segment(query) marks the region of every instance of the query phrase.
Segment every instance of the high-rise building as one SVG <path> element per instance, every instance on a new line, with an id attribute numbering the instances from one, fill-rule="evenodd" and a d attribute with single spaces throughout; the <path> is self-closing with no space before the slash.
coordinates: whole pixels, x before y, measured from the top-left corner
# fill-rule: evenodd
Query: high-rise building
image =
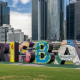
<path id="1" fill-rule="evenodd" d="M 63 40 L 64 38 L 64 0 L 60 0 L 60 40 Z"/>
<path id="2" fill-rule="evenodd" d="M 27 41 L 28 35 L 24 35 L 24 41 Z"/>
<path id="3" fill-rule="evenodd" d="M 73 39 L 80 40 L 80 1 L 77 2 L 73 3 L 72 3 L 67 6 L 67 39 Z"/>
<path id="4" fill-rule="evenodd" d="M 80 40 L 80 1 L 79 1 L 75 3 L 75 39 Z"/>
<path id="5" fill-rule="evenodd" d="M 38 0 L 38 40 L 46 40 L 47 38 L 47 0 Z"/>
<path id="6" fill-rule="evenodd" d="M 32 0 L 32 40 L 38 40 L 38 0 Z"/>
<path id="7" fill-rule="evenodd" d="M 47 25 L 46 26 L 47 22 L 46 24 L 47 21 L 46 16 L 47 18 L 46 13 L 47 15 L 46 6 L 46 2 L 47 4 L 46 0 L 32 0 L 32 40 L 46 40 L 47 38 L 47 32 L 46 34 L 47 30 L 47 27 L 46 29 Z M 35 6 L 35 4 L 36 4 L 36 5 Z"/>
<path id="8" fill-rule="evenodd" d="M 11 32 L 7 32 L 7 42 L 23 42 L 24 40 L 24 33 L 20 31 L 22 30 L 19 29 L 15 30 L 14 31 L 14 32 L 9 31 Z"/>
<path id="9" fill-rule="evenodd" d="M 66 26 L 65 25 L 65 12 L 66 6 L 64 9 L 64 7 L 66 0 L 32 0 L 32 40 L 47 40 L 58 41 L 64 39 L 66 34 L 65 34 L 66 32 L 64 31 Z"/>
<path id="10" fill-rule="evenodd" d="M 7 33 L 9 30 L 10 25 L 6 24 L 2 24 L 4 25 L 0 27 L 0 42 L 6 42 L 7 40 Z"/>
<path id="11" fill-rule="evenodd" d="M 0 27 L 4 24 L 10 24 L 10 9 L 7 5 L 7 2 L 1 2 L 0 0 Z"/>
<path id="12" fill-rule="evenodd" d="M 75 13 L 74 15 L 75 10 L 74 9 L 75 5 L 76 4 L 72 3 L 68 5 L 67 8 L 67 39 L 74 39 L 75 30 L 74 32 L 75 28 L 75 23 L 74 18 L 75 20 Z"/>
<path id="13" fill-rule="evenodd" d="M 60 0 L 48 0 L 47 5 L 48 5 L 47 8 L 47 39 L 50 40 L 55 41 L 60 39 Z"/>
<path id="14" fill-rule="evenodd" d="M 66 19 L 67 7 L 66 9 L 67 5 L 69 5 L 69 1 L 71 0 L 60 0 L 60 38 L 61 40 L 66 39 Z"/>
<path id="15" fill-rule="evenodd" d="M 80 1 L 80 0 L 76 0 L 76 1 Z"/>

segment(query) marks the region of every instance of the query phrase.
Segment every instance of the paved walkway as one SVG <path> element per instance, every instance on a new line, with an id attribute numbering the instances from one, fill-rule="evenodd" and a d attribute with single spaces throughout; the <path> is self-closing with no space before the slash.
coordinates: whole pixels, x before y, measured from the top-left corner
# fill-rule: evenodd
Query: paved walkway
<path id="1" fill-rule="evenodd" d="M 80 69 L 80 65 L 73 65 L 69 64 L 61 65 L 47 64 L 42 64 L 30 63 L 18 63 L 14 62 L 16 63 L 6 62 L 1 62 L 0 60 L 0 64 L 4 64 L 15 65 L 30 66 L 38 66 L 51 67 L 64 68 L 69 68 Z"/>
<path id="2" fill-rule="evenodd" d="M 33 64 L 28 64 L 18 63 L 14 63 L 9 65 L 18 65 L 29 66 L 46 66 L 44 65 Z"/>

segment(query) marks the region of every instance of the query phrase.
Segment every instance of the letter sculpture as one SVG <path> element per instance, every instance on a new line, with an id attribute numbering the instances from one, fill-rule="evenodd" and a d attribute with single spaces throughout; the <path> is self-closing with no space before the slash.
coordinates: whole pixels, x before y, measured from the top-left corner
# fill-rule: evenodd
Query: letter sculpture
<path id="1" fill-rule="evenodd" d="M 66 60 L 67 61 L 74 61 L 72 62 L 76 65 L 80 65 L 80 52 L 77 45 L 75 40 L 63 40 L 60 48 L 58 54 L 54 63 L 55 64 L 64 64 Z"/>
<path id="2" fill-rule="evenodd" d="M 55 57 L 54 53 L 52 53 L 53 48 L 53 44 L 49 41 L 38 41 L 37 43 L 36 41 L 35 48 L 35 59 L 36 63 L 41 63 L 39 64 L 46 63 L 50 63 L 54 61 Z"/>

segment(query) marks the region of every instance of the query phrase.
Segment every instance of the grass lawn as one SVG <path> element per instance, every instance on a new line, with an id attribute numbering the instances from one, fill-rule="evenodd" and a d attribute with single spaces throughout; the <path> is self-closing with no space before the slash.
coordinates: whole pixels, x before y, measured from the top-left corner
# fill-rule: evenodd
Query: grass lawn
<path id="1" fill-rule="evenodd" d="M 80 70 L 78 69 L 65 68 L 61 68 L 47 67 L 41 67 L 29 66 L 15 65 L 4 64 L 0 64 L 0 80 L 79 80 L 80 78 Z"/>
<path id="2" fill-rule="evenodd" d="M 65 64 L 73 64 L 75 63 L 71 62 L 65 61 Z"/>

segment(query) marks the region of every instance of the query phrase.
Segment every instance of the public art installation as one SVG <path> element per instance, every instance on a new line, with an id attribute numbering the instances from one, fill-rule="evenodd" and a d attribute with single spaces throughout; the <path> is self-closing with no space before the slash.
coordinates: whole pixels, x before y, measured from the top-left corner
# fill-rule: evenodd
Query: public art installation
<path id="1" fill-rule="evenodd" d="M 9 62 L 8 51 L 9 53 L 9 45 L 5 43 L 0 43 L 0 61 L 4 61 Z"/>
<path id="2" fill-rule="evenodd" d="M 54 61 L 55 57 L 54 53 L 52 53 L 53 48 L 53 44 L 49 41 L 38 41 L 37 43 L 36 41 L 35 48 L 35 59 L 36 63 L 50 63 Z"/>
<path id="3" fill-rule="evenodd" d="M 66 60 L 67 61 L 74 61 L 72 62 L 76 65 L 80 65 L 80 52 L 78 48 L 77 44 L 75 40 L 63 40 L 60 48 L 58 54 L 54 63 L 55 64 L 64 64 Z"/>
<path id="4" fill-rule="evenodd" d="M 15 42 L 11 42 L 10 45 L 10 62 L 19 62 L 19 43 Z"/>
<path id="5" fill-rule="evenodd" d="M 58 52 L 58 56 L 57 54 L 56 59 L 54 53 L 52 52 L 53 48 L 53 44 L 49 41 L 38 41 L 34 43 L 35 42 L 26 42 L 26 41 L 19 45 L 19 43 L 15 42 L 11 42 L 10 45 L 10 60 L 8 56 L 9 49 L 9 45 L 6 43 L 0 43 L 0 61 L 6 61 L 15 62 L 19 62 L 19 61 L 23 63 L 30 63 L 34 61 L 35 59 L 35 62 L 39 64 L 50 63 L 54 61 L 55 61 L 54 64 L 60 64 L 60 65 L 65 63 L 65 61 L 73 61 L 74 65 L 80 65 L 80 52 L 78 48 L 77 44 L 75 40 L 63 40 L 61 44 L 61 46 Z M 20 51 L 20 55 L 19 53 Z"/>
<path id="6" fill-rule="evenodd" d="M 23 42 L 20 46 L 19 44 L 20 55 L 21 53 L 19 60 L 21 62 L 27 63 L 32 62 L 35 60 L 35 53 L 31 50 L 33 49 L 27 49 L 34 46 L 34 43 L 32 42 Z"/>

